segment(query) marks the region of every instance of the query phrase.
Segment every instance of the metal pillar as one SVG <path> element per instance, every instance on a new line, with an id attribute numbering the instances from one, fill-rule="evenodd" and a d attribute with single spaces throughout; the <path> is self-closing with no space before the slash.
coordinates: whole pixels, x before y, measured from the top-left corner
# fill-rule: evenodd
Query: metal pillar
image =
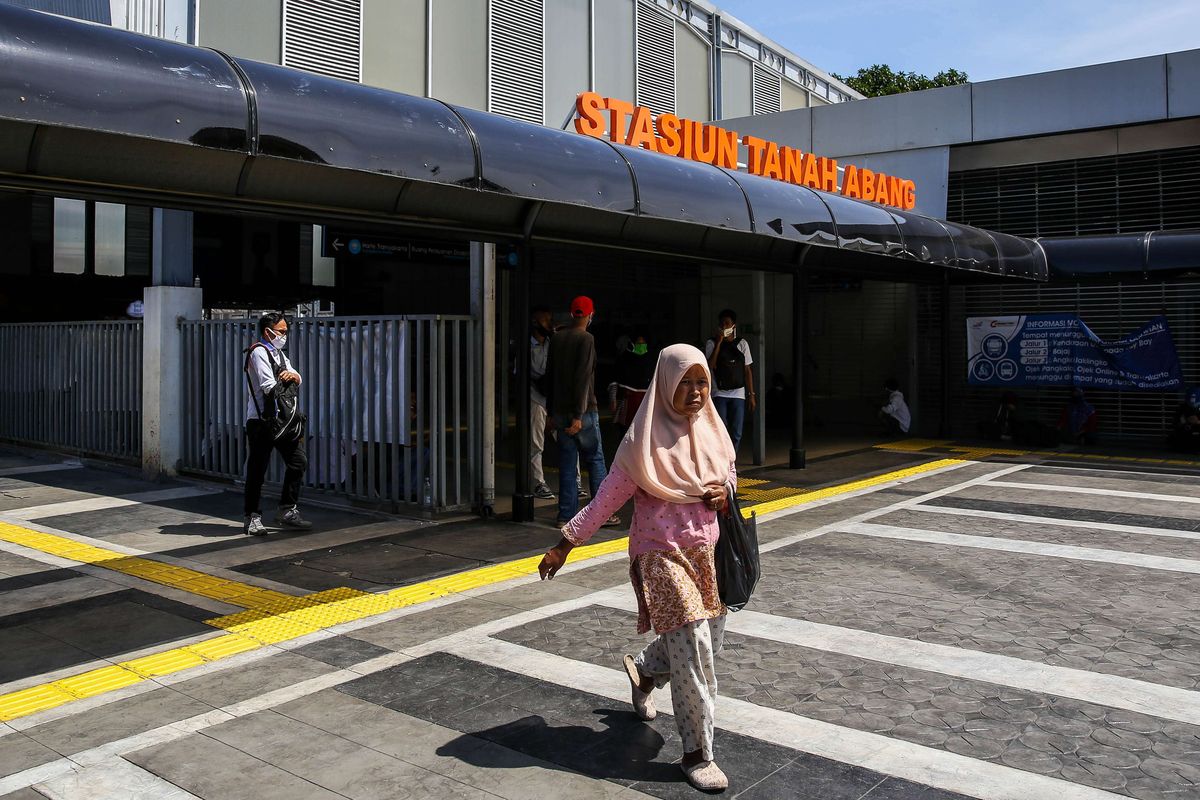
<path id="1" fill-rule="evenodd" d="M 481 405 L 479 438 L 480 442 L 480 463 L 479 510 L 485 516 L 493 516 L 495 499 L 496 404 L 496 293 L 495 244 L 471 242 L 472 315 L 478 320 L 480 331 L 480 362 L 482 373 L 480 383 Z"/>
<path id="2" fill-rule="evenodd" d="M 530 289 L 532 265 L 532 249 L 524 244 L 520 249 L 513 282 L 513 308 L 516 373 L 514 383 L 517 388 L 516 417 L 515 468 L 516 479 L 512 505 L 513 522 L 527 522 L 534 520 L 534 499 L 532 491 L 531 456 L 531 410 L 530 383 L 531 353 L 529 340 L 530 308 Z"/>
<path id="3" fill-rule="evenodd" d="M 152 213 L 152 286 L 192 287 L 194 282 L 193 261 L 193 214 L 189 211 L 155 208 Z"/>
<path id="4" fill-rule="evenodd" d="M 792 305 L 794 396 L 792 436 L 792 443 L 789 453 L 789 468 L 794 469 L 803 469 L 806 465 L 806 451 L 804 445 L 803 380 L 805 364 L 805 332 L 807 305 L 807 275 L 802 261 L 793 276 L 793 300 Z"/>
<path id="5" fill-rule="evenodd" d="M 760 270 L 755 272 L 753 288 L 753 301 L 755 318 L 759 328 L 757 347 L 754 355 L 755 367 L 753 371 L 756 385 L 748 388 L 755 393 L 757 398 L 754 416 L 754 437 L 752 450 L 753 462 L 758 467 L 766 462 L 766 423 L 765 392 L 767 370 L 766 359 L 766 330 L 765 273 Z"/>
<path id="6" fill-rule="evenodd" d="M 940 439 L 949 437 L 950 385 L 949 363 L 950 357 L 950 288 L 948 276 L 943 272 L 940 296 L 940 311 L 942 326 L 940 348 L 940 395 L 941 399 L 938 432 Z"/>

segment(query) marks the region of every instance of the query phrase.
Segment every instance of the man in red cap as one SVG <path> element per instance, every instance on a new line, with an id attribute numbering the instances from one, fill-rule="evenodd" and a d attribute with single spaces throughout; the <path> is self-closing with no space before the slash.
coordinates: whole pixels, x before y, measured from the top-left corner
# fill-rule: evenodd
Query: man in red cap
<path id="1" fill-rule="evenodd" d="M 558 526 L 566 524 L 578 511 L 578 468 L 580 464 L 588 470 L 591 493 L 594 497 L 607 474 L 601 439 L 594 386 L 596 363 L 596 351 L 593 336 L 586 330 L 594 318 L 594 304 L 588 296 L 578 296 L 571 303 L 572 325 L 550 338 L 549 367 L 549 407 L 557 429 L 560 458 L 559 471 Z M 620 525 L 620 519 L 614 516 L 605 524 Z"/>

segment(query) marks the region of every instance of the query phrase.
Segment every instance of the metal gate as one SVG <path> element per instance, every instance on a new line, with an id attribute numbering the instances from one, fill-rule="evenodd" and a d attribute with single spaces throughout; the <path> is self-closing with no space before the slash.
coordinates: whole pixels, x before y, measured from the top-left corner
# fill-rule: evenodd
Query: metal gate
<path id="1" fill-rule="evenodd" d="M 1185 385 L 1200 383 L 1200 281 L 1057 286 L 1001 284 L 986 286 L 955 287 L 951 290 L 949 330 L 949 432 L 951 436 L 974 436 L 980 420 L 993 416 L 1002 392 L 997 389 L 969 386 L 966 381 L 966 317 L 973 316 L 1060 312 L 1077 314 L 1102 339 L 1118 339 L 1160 313 L 1167 316 L 1181 363 Z M 1101 420 L 1100 437 L 1140 444 L 1161 444 L 1167 432 L 1168 420 L 1180 400 L 1179 392 L 1107 391 L 1088 389 L 1087 398 L 1095 407 Z M 939 345 L 941 340 L 940 289 L 921 289 L 918 317 L 919 341 L 935 345 L 920 350 L 922 404 L 927 410 L 941 407 Z M 1018 389 L 1025 416 L 1053 425 L 1066 401 L 1066 388 L 1029 388 Z"/>
<path id="2" fill-rule="evenodd" d="M 302 376 L 301 408 L 309 417 L 307 430 L 309 465 L 304 486 L 392 509 L 406 504 L 444 511 L 472 506 L 479 481 L 480 447 L 480 412 L 476 322 L 467 316 L 303 318 L 290 322 L 288 356 Z M 243 429 L 249 399 L 244 365 L 245 351 L 258 337 L 253 320 L 181 321 L 186 364 L 183 469 L 189 472 L 237 480 L 242 478 L 246 451 Z M 283 478 L 279 459 L 273 459 L 267 481 L 277 483 Z"/>
<path id="3" fill-rule="evenodd" d="M 141 454 L 142 392 L 142 323 L 135 321 L 0 324 L 0 439 L 126 460 L 137 460 Z"/>

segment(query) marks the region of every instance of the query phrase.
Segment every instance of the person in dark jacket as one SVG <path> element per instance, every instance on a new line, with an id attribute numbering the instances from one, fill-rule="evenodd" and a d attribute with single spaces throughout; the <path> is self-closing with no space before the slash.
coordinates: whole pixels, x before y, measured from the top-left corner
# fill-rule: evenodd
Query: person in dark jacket
<path id="1" fill-rule="evenodd" d="M 724 308 L 718 315 L 719 325 L 715 336 L 706 342 L 705 352 L 715 383 L 712 398 L 717 411 L 729 434 L 736 452 L 741 440 L 746 410 L 753 412 L 756 408 L 756 397 L 751 366 L 753 361 L 749 344 L 738 335 L 736 311 Z"/>
<path id="2" fill-rule="evenodd" d="M 656 356 L 651 353 L 646 337 L 637 333 L 618 355 L 616 361 L 616 380 L 609 384 L 609 400 L 610 410 L 614 415 L 614 421 L 624 429 L 628 428 L 647 392 L 655 370 Z"/>
<path id="3" fill-rule="evenodd" d="M 595 495 L 607 474 L 601 437 L 595 388 L 596 352 L 594 338 L 587 330 L 594 318 L 594 304 L 588 296 L 578 296 L 571 302 L 572 325 L 551 337 L 548 364 L 549 409 L 558 432 L 559 466 L 558 527 L 570 521 L 579 510 L 578 471 L 581 464 L 589 473 L 591 496 Z M 620 519 L 614 515 L 603 524 L 611 526 L 620 524 Z"/>

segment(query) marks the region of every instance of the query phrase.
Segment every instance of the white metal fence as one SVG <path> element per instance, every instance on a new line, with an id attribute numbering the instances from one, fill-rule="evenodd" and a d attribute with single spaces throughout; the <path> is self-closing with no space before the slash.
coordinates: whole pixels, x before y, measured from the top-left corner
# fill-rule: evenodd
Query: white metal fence
<path id="1" fill-rule="evenodd" d="M 136 321 L 99 321 L 87 322 L 0 324 L 0 439 L 122 459 L 138 459 L 141 453 L 142 325 Z"/>
<path id="2" fill-rule="evenodd" d="M 303 378 L 299 405 L 309 418 L 307 434 L 309 464 L 305 486 L 392 509 L 402 505 L 426 505 L 438 511 L 472 506 L 479 480 L 480 444 L 470 431 L 478 431 L 480 409 L 475 320 L 464 316 L 309 318 L 291 321 L 287 354 Z M 244 352 L 256 339 L 255 321 L 245 320 L 181 321 L 186 364 L 183 469 L 194 473 L 236 479 L 243 477 L 246 448 L 243 429 L 248 400 Z M 282 465 L 274 458 L 267 481 L 281 481 Z"/>

